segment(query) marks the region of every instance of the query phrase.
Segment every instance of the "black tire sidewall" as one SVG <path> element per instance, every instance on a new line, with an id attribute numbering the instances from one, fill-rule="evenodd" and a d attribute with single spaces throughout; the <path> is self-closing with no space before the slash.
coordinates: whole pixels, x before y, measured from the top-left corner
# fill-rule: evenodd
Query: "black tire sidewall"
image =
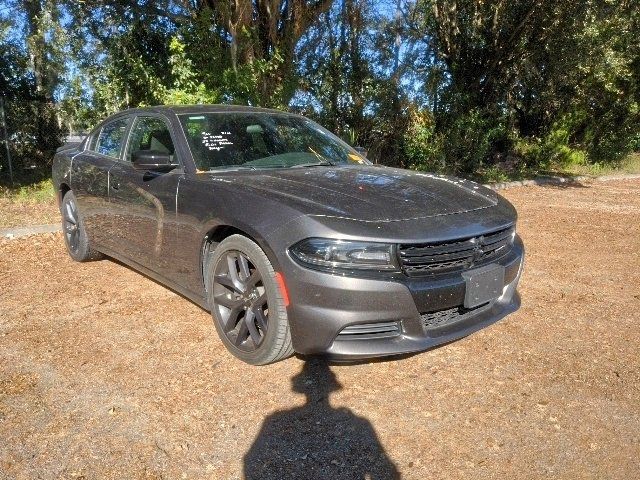
<path id="1" fill-rule="evenodd" d="M 95 256 L 91 250 L 87 234 L 84 226 L 84 222 L 75 195 L 70 191 L 63 196 L 61 208 L 63 233 L 65 245 L 69 254 L 74 261 L 82 262 L 93 259 Z M 65 231 L 65 213 L 64 213 L 66 205 L 72 202 L 74 203 L 78 218 L 77 219 L 77 227 L 79 230 L 78 250 L 74 252 L 70 246 Z"/>

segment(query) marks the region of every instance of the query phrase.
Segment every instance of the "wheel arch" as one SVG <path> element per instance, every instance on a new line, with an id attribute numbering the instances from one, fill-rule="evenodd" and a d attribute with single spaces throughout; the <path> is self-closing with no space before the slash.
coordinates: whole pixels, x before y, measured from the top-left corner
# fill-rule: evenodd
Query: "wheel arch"
<path id="1" fill-rule="evenodd" d="M 201 271 L 201 280 L 206 292 L 207 288 L 205 275 L 208 260 L 219 243 L 230 236 L 238 234 L 246 237 L 254 242 L 263 250 L 276 272 L 281 271 L 277 257 L 264 238 L 255 232 L 248 229 L 229 224 L 223 223 L 211 227 L 203 237 L 200 251 Z"/>
<path id="2" fill-rule="evenodd" d="M 71 191 L 70 187 L 66 182 L 62 182 L 58 187 L 57 195 L 58 197 L 58 204 L 61 208 L 62 204 L 62 201 L 64 197 L 67 193 Z"/>

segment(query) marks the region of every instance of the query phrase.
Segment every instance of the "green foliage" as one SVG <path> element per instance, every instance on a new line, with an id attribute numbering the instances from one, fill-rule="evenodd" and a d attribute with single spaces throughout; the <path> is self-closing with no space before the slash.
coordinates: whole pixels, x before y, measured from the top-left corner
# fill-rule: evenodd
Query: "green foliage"
<path id="1" fill-rule="evenodd" d="M 81 132 L 90 130 L 97 121 L 95 109 L 91 105 L 91 98 L 84 89 L 80 78 L 74 77 L 67 83 L 64 96 L 58 103 L 58 107 L 59 115 L 69 132 Z"/>
<path id="2" fill-rule="evenodd" d="M 393 63 L 397 50 L 393 37 L 399 25 L 380 16 L 376 2 L 346 0 L 335 3 L 329 11 L 322 15 L 298 47 L 298 57 L 301 80 L 293 106 L 296 110 L 303 111 L 352 144 L 367 148 L 369 160 L 396 166 L 405 166 L 408 161 L 403 151 L 403 140 L 409 119 L 407 98 L 400 84 L 399 66 Z"/>
<path id="3" fill-rule="evenodd" d="M 477 172 L 477 177 L 479 181 L 486 182 L 505 182 L 513 180 L 519 176 L 513 174 L 513 172 L 509 172 L 502 168 L 496 165 L 492 165 L 487 168 Z"/>
<path id="4" fill-rule="evenodd" d="M 584 114 L 575 113 L 571 115 L 566 115 L 553 124 L 548 132 L 541 137 L 525 138 L 518 138 L 514 146 L 514 151 L 519 157 L 523 158 L 526 164 L 548 169 L 553 167 L 560 168 L 586 164 L 589 153 L 580 148 L 578 144 L 572 142 L 572 134 L 576 131 L 578 126 L 584 122 Z"/>
<path id="5" fill-rule="evenodd" d="M 640 150 L 640 13 L 637 0 L 479 2 L 475 0 L 404 0 L 392 2 L 395 12 L 372 0 L 344 0 L 308 2 L 274 1 L 268 9 L 260 2 L 161 2 L 109 0 L 7 0 L 8 9 L 0 10 L 0 88 L 7 98 L 11 148 L 20 172 L 33 163 L 44 172 L 63 131 L 88 129 L 105 116 L 122 109 L 157 104 L 237 103 L 296 110 L 312 117 L 354 145 L 366 147 L 370 159 L 384 164 L 499 179 L 545 170 L 606 169 L 623 161 L 631 150 Z"/>
<path id="6" fill-rule="evenodd" d="M 463 114 L 450 116 L 447 120 L 447 127 L 442 131 L 438 129 L 434 117 L 425 112 L 413 113 L 410 125 L 404 140 L 404 150 L 409 160 L 409 165 L 414 169 L 461 174 L 471 174 L 484 168 L 490 161 L 494 154 L 507 148 L 510 142 L 508 132 L 504 123 L 479 109 L 475 109 Z"/>
<path id="7" fill-rule="evenodd" d="M 615 162 L 625 157 L 634 146 L 633 140 L 640 132 L 640 118 L 638 112 L 640 69 L 640 40 L 637 34 L 640 12 L 637 1 L 612 1 L 558 2 L 551 0 L 498 3 L 492 2 L 430 0 L 419 3 L 420 25 L 430 37 L 436 54 L 426 49 L 424 61 L 432 65 L 427 71 L 425 86 L 432 101 L 435 120 L 434 134 L 443 138 L 447 167 L 459 172 L 483 171 L 507 157 L 516 157 L 529 168 L 548 168 L 552 165 L 565 167 L 592 162 Z"/>
<path id="8" fill-rule="evenodd" d="M 55 105 L 30 92 L 16 92 L 11 97 L 7 97 L 5 105 L 9 142 L 14 168 L 14 173 L 18 176 L 30 175 L 31 170 L 42 171 L 50 168 L 52 158 L 56 149 L 61 143 L 64 132 L 58 127 L 56 115 L 57 111 Z M 4 149 L 0 154 L 4 156 Z"/>
<path id="9" fill-rule="evenodd" d="M 466 113 L 455 116 L 448 122 L 445 138 L 443 142 L 444 146 L 445 164 L 449 170 L 458 173 L 471 173 L 476 169 L 482 168 L 491 161 L 493 153 L 499 150 L 504 150 L 508 149 L 509 138 L 504 120 L 479 109 L 474 109 Z"/>
<path id="10" fill-rule="evenodd" d="M 435 128 L 435 120 L 430 112 L 424 111 L 412 111 L 410 118 L 409 127 L 404 139 L 404 152 L 407 158 L 409 167 L 413 169 L 441 173 L 447 171 L 443 144 L 444 139 L 442 134 L 436 133 Z"/>
<path id="11" fill-rule="evenodd" d="M 99 58 L 93 58 L 91 64 L 86 67 L 91 77 L 94 91 L 93 102 L 98 111 L 109 114 L 128 108 L 158 104 L 166 88 L 171 83 L 171 71 L 168 67 L 170 53 L 169 49 L 170 33 L 164 26 L 146 23 L 140 19 L 127 25 L 127 29 L 121 34 L 107 39 L 104 44 L 105 56 L 101 62 Z"/>
<path id="12" fill-rule="evenodd" d="M 287 86 L 284 82 L 274 82 L 284 61 L 280 52 L 276 50 L 269 59 L 257 59 L 243 65 L 237 66 L 236 69 L 228 68 L 223 72 L 223 82 L 225 90 L 235 103 L 239 103 L 252 105 L 285 108 L 290 95 L 284 94 Z M 262 85 L 266 83 L 273 83 L 275 87 L 271 90 L 269 98 L 264 98 Z"/>
<path id="13" fill-rule="evenodd" d="M 35 76 L 29 74 L 29 56 L 7 36 L 6 24 L 0 31 L 0 56 L 6 61 L 0 62 L 0 92 L 3 97 L 8 142 L 14 178 L 19 181 L 26 178 L 39 178 L 43 171 L 48 171 L 53 154 L 60 144 L 63 133 L 57 122 L 57 110 L 55 104 L 47 98 L 46 92 L 39 91 Z M 7 183 L 9 177 L 9 158 L 7 158 L 4 142 L 0 146 L 0 181 Z M 4 141 L 4 132 L 0 128 L 0 138 Z"/>
<path id="14" fill-rule="evenodd" d="M 158 97 L 161 103 L 166 104 L 204 104 L 219 103 L 221 95 L 219 91 L 209 89 L 200 80 L 192 61 L 187 56 L 185 50 L 185 44 L 180 41 L 177 37 L 173 37 L 170 42 L 170 53 L 169 64 L 171 69 L 172 81 L 172 86 L 169 88 L 159 87 Z"/>
<path id="15" fill-rule="evenodd" d="M 0 198 L 5 198 L 22 203 L 43 203 L 52 201 L 55 197 L 55 191 L 51 179 L 47 178 L 39 181 L 33 181 L 23 185 L 19 184 L 16 186 L 7 186 L 0 184 Z"/>

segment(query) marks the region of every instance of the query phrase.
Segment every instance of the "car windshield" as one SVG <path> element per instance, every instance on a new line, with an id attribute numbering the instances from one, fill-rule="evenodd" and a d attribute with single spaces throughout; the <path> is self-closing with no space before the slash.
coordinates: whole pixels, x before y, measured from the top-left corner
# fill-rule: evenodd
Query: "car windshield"
<path id="1" fill-rule="evenodd" d="M 313 122 L 302 117 L 284 114 L 258 113 L 215 113 L 178 115 L 196 164 L 199 171 L 234 169 L 286 168 L 349 164 L 368 164 L 368 161 L 345 143 L 329 132 Z"/>

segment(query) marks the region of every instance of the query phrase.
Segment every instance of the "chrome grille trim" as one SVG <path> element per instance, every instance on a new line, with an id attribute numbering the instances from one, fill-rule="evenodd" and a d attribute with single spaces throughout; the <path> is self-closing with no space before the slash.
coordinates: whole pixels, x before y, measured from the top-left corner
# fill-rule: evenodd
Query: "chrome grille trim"
<path id="1" fill-rule="evenodd" d="M 404 273 L 410 276 L 415 276 L 460 271 L 495 259 L 507 253 L 511 248 L 515 226 L 511 226 L 500 230 L 481 235 L 463 239 L 455 239 L 450 241 L 418 244 L 401 244 L 398 248 L 398 259 Z"/>

